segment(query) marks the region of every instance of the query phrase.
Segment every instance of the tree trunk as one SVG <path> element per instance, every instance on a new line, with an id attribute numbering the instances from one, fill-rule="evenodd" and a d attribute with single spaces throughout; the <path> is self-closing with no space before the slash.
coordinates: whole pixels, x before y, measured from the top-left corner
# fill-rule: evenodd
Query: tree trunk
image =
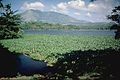
<path id="1" fill-rule="evenodd" d="M 118 26 L 117 31 L 115 33 L 115 39 L 120 39 L 120 26 Z"/>

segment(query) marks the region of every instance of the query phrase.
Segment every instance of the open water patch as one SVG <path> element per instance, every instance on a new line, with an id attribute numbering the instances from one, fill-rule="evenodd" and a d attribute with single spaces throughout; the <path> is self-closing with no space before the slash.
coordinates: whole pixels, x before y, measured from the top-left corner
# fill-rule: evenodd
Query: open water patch
<path id="1" fill-rule="evenodd" d="M 6 48 L 2 48 L 4 47 L 0 45 L 0 77 L 4 77 L 2 76 L 6 77 L 11 76 L 9 77 L 14 76 L 16 76 L 18 73 L 22 75 L 27 75 L 40 74 L 44 74 L 47 70 L 48 66 L 46 65 L 48 64 L 42 61 L 38 61 L 34 60 L 27 56 L 19 53 L 11 52 Z"/>

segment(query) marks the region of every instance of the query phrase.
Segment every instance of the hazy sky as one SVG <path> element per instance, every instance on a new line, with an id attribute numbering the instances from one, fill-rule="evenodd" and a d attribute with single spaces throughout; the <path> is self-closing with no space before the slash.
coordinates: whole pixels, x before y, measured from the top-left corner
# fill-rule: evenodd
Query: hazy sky
<path id="1" fill-rule="evenodd" d="M 110 14 L 111 11 L 115 6 L 120 5 L 120 0 L 97 0 L 93 2 L 90 2 L 90 0 L 3 0 L 4 3 L 11 3 L 14 10 L 19 10 L 19 12 L 20 12 L 31 9 L 45 11 L 53 11 L 66 14 L 71 16 L 80 20 L 85 20 L 93 22 L 97 22 L 106 21 L 106 15 Z"/>

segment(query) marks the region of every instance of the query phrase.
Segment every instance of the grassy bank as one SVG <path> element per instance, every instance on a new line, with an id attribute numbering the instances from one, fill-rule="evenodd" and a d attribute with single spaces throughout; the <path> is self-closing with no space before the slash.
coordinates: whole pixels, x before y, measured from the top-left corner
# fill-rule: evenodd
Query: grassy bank
<path id="1" fill-rule="evenodd" d="M 108 48 L 114 49 L 116 50 L 120 48 L 120 40 L 116 40 L 112 37 L 109 36 L 105 37 L 100 36 L 96 37 L 92 36 L 64 36 L 48 35 L 24 35 L 24 37 L 22 38 L 16 39 L 0 40 L 0 43 L 6 47 L 10 49 L 9 50 L 13 52 L 14 51 L 19 53 L 23 53 L 28 55 L 32 58 L 38 60 L 43 60 L 49 64 L 50 66 L 53 63 L 57 62 L 57 59 L 63 56 L 60 56 L 67 53 L 68 53 L 72 51 L 81 50 L 81 51 L 94 50 L 92 51 L 99 50 L 109 49 Z"/>

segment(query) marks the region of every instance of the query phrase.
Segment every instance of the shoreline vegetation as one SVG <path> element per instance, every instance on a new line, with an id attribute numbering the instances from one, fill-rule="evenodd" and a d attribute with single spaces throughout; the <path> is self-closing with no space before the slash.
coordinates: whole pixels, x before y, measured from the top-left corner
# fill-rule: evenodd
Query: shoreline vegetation
<path id="1" fill-rule="evenodd" d="M 39 22 L 24 22 L 20 25 L 18 26 L 24 30 L 29 29 L 56 29 L 60 30 L 58 29 L 71 30 L 79 30 L 83 29 L 88 30 L 86 29 L 90 30 L 92 29 L 95 30 L 110 30 L 112 25 L 114 24 L 112 23 L 103 22 L 95 23 L 82 23 L 79 25 L 73 25 L 61 24 L 53 23 Z M 113 28 L 112 30 L 114 30 Z"/>

